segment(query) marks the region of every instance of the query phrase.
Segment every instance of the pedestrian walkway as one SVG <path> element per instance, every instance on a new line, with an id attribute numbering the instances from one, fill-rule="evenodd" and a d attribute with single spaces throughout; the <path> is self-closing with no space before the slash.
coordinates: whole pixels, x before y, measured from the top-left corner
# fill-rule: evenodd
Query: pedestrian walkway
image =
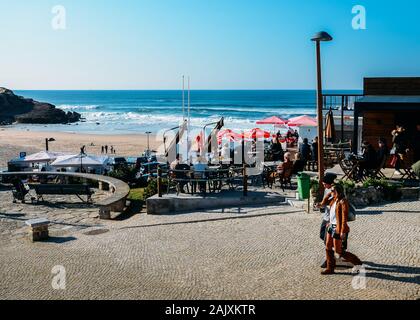
<path id="1" fill-rule="evenodd" d="M 70 240 L 31 244 L 23 238 L 4 242 L 0 249 L 0 299 L 43 299 L 418 299 L 420 285 L 420 200 L 367 208 L 360 212 L 356 221 L 350 224 L 351 232 L 348 249 L 365 261 L 365 274 L 354 277 L 349 269 L 340 269 L 335 276 L 320 276 L 320 265 L 324 259 L 324 246 L 318 237 L 320 216 L 316 214 L 308 214 L 285 205 L 262 208 L 235 208 L 169 216 L 136 215 L 125 221 L 101 221 L 101 225 L 85 229 L 69 229 L 68 234 L 59 236 Z M 54 275 L 50 272 L 55 265 L 63 266 L 66 271 L 66 290 L 54 290 L 51 284 Z"/>

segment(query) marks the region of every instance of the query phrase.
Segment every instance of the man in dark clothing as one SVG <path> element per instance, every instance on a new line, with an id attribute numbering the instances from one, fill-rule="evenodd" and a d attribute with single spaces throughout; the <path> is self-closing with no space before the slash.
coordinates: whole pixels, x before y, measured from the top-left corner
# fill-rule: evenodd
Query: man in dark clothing
<path id="1" fill-rule="evenodd" d="M 383 165 L 384 168 L 386 160 L 389 156 L 390 152 L 388 148 L 387 143 L 385 138 L 381 138 L 378 140 L 378 144 L 379 148 L 377 152 L 377 156 L 376 160 L 377 166 Z"/>
<path id="2" fill-rule="evenodd" d="M 419 122 L 416 126 L 416 130 L 414 134 L 412 144 L 414 155 L 414 163 L 420 161 L 420 124 Z"/>
<path id="3" fill-rule="evenodd" d="M 318 161 L 318 137 L 315 137 L 312 143 L 311 149 L 312 153 L 311 151 L 312 157 L 312 161 Z"/>
<path id="4" fill-rule="evenodd" d="M 303 145 L 302 143 L 299 149 L 299 153 L 301 154 L 301 158 L 305 163 L 306 164 L 309 159 L 310 161 L 311 151 L 311 147 L 308 142 L 308 139 L 306 138 L 303 139 Z"/>

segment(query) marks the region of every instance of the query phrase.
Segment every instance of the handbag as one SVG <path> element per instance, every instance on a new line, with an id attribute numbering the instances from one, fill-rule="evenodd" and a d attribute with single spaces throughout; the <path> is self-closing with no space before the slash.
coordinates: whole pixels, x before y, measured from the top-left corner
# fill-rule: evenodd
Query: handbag
<path id="1" fill-rule="evenodd" d="M 391 158 L 390 165 L 391 167 L 395 167 L 398 161 L 398 156 L 394 154 L 393 154 Z"/>
<path id="2" fill-rule="evenodd" d="M 351 222 L 356 221 L 356 210 L 353 204 L 349 203 L 348 218 L 348 222 Z"/>

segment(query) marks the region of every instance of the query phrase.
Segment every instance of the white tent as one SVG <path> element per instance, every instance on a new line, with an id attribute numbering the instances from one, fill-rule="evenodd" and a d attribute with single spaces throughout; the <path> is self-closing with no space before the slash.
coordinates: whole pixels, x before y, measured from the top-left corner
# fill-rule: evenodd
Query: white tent
<path id="1" fill-rule="evenodd" d="M 33 163 L 50 162 L 55 160 L 59 157 L 65 155 L 65 153 L 58 152 L 54 152 L 42 151 L 37 153 L 26 156 L 22 161 L 25 162 Z"/>
<path id="2" fill-rule="evenodd" d="M 104 169 L 107 165 L 109 161 L 109 157 L 105 156 L 97 156 L 82 154 L 78 154 L 76 155 L 72 155 L 60 156 L 50 165 L 54 167 L 69 168 L 78 168 L 82 167 L 86 169 L 87 168 L 95 168 Z"/>

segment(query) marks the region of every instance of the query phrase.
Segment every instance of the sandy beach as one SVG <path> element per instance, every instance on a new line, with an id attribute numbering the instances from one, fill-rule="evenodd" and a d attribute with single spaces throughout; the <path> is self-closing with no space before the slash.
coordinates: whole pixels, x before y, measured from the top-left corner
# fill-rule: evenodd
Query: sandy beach
<path id="1" fill-rule="evenodd" d="M 6 167 L 9 160 L 18 156 L 20 152 L 27 152 L 28 154 L 40 151 L 45 149 L 45 139 L 52 137 L 57 141 L 49 142 L 49 151 L 55 151 L 76 153 L 80 152 L 80 148 L 85 144 L 87 153 L 96 154 L 101 154 L 101 146 L 105 145 L 114 146 L 117 156 L 140 156 L 147 147 L 147 136 L 144 134 L 118 135 L 89 134 L 58 132 L 24 131 L 11 128 L 0 128 L 0 167 Z M 162 143 L 156 140 L 156 136 L 150 135 L 150 147 L 156 150 Z"/>

